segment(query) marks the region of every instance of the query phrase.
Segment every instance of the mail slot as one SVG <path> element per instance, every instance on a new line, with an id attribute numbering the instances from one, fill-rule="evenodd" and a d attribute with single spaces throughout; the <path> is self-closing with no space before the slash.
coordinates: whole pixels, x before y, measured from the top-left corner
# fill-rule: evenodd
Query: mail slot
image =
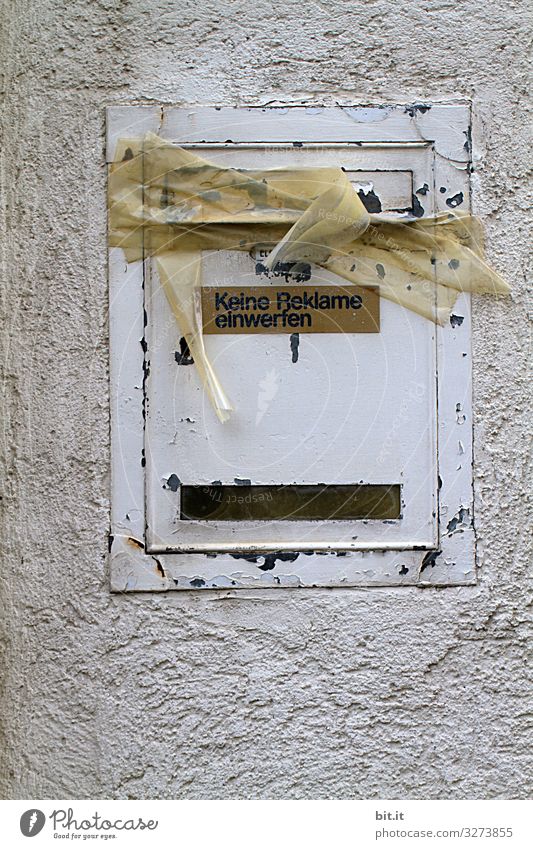
<path id="1" fill-rule="evenodd" d="M 137 589 L 184 589 L 227 586 L 346 586 L 369 583 L 409 583 L 429 580 L 464 583 L 474 580 L 472 528 L 464 526 L 462 555 L 435 569 L 430 562 L 442 548 L 444 520 L 471 506 L 469 391 L 469 297 L 461 294 L 458 309 L 463 322 L 442 327 L 382 296 L 387 282 L 378 262 L 373 264 L 374 286 L 352 286 L 330 270 L 304 261 L 268 267 L 269 246 L 256 245 L 249 250 L 205 250 L 202 254 L 201 306 L 204 346 L 234 409 L 228 421 L 220 422 L 208 399 L 192 354 L 171 310 L 153 258 L 125 267 L 117 249 L 111 252 L 111 278 L 123 308 L 124 339 L 115 348 L 131 354 L 142 370 L 126 384 L 124 360 L 115 367 L 121 435 L 115 475 L 122 482 L 115 506 L 121 538 L 139 539 L 145 570 L 135 567 Z M 238 110 L 170 110 L 164 126 L 168 139 L 221 166 L 248 169 L 341 167 L 368 210 L 390 221 L 436 214 L 448 198 L 435 184 L 435 167 L 440 168 L 447 193 L 461 189 L 468 205 L 467 171 L 453 170 L 436 150 L 451 144 L 442 117 L 468 124 L 468 110 L 445 107 L 425 124 L 391 106 L 389 117 L 357 122 L 344 110 L 246 111 L 246 121 Z M 128 122 L 135 126 L 132 113 L 122 107 L 110 111 L 109 157 Z M 143 130 L 158 127 L 149 108 L 133 107 Z M 132 439 L 143 448 L 140 467 L 130 473 L 134 458 L 127 433 L 139 430 Z M 456 417 L 456 403 L 468 412 L 466 428 Z M 133 553 L 123 546 L 116 559 L 122 563 Z"/>

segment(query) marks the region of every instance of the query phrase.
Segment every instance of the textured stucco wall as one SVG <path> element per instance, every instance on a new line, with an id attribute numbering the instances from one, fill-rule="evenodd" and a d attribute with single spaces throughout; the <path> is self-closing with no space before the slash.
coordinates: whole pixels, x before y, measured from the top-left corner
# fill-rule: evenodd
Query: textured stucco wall
<path id="1" fill-rule="evenodd" d="M 511 0 L 329 2 L 314 0 L 211 2 L 140 0 L 4 0 L 2 187 L 2 257 L 6 473 L 3 490 L 2 581 L 4 682 L 0 712 L 7 740 L 0 792 L 7 797 L 521 797 L 531 791 L 526 666 L 527 600 L 526 439 L 529 422 L 525 409 L 528 312 L 525 278 L 526 229 L 518 220 L 525 207 L 526 129 L 525 4 Z M 474 299 L 476 509 L 481 569 L 478 587 L 440 590 L 249 591 L 232 598 L 212 592 L 163 596 L 110 596 L 107 560 L 109 463 L 107 294 L 105 230 L 104 106 L 113 103 L 148 102 L 221 104 L 417 102 L 470 96 L 474 104 L 474 204 L 487 226 L 490 258 L 513 282 L 513 300 Z"/>

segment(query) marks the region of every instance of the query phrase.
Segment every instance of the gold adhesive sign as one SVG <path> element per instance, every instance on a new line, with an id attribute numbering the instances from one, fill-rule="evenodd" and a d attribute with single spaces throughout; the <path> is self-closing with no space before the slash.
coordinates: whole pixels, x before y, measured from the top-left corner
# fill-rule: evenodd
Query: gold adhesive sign
<path id="1" fill-rule="evenodd" d="M 201 287 L 203 333 L 208 334 L 295 333 L 375 333 L 380 331 L 380 307 L 379 290 L 375 288 L 328 286 L 271 286 L 258 287 Z"/>

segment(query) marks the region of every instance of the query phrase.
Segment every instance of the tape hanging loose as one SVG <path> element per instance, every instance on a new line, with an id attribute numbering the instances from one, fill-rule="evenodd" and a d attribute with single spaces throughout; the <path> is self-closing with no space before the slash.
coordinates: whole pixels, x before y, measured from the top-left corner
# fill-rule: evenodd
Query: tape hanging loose
<path id="1" fill-rule="evenodd" d="M 201 255 L 203 250 L 251 250 L 259 245 L 273 248 L 263 265 L 272 270 L 282 263 L 314 263 L 361 287 L 379 285 L 380 295 L 440 325 L 447 321 L 459 292 L 507 294 L 510 286 L 484 261 L 481 223 L 473 216 L 455 211 L 425 218 L 393 218 L 368 213 L 345 173 L 337 167 L 287 167 L 259 170 L 222 167 L 149 133 L 143 138 L 119 139 L 108 179 L 109 245 L 123 248 L 128 263 L 153 256 L 162 286 L 183 336 L 186 340 L 208 396 L 221 422 L 228 420 L 232 407 L 206 353 L 202 327 L 201 304 Z"/>

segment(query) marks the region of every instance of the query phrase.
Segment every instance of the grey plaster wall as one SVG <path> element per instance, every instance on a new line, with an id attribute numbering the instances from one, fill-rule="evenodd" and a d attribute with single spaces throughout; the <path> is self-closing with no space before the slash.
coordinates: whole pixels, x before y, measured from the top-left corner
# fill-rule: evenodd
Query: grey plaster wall
<path id="1" fill-rule="evenodd" d="M 531 470 L 527 470 L 526 364 L 529 328 L 525 276 L 526 75 L 525 36 L 526 4 L 511 0 L 322 2 L 318 0 L 207 2 L 151 0 L 2 0 L 2 237 L 4 441 L 2 568 L 2 723 L 6 741 L 0 791 L 6 797 L 364 797 L 459 798 L 523 797 L 532 789 L 526 667 L 528 534 L 526 496 Z M 476 297 L 474 304 L 476 519 L 480 542 L 480 584 L 474 588 L 430 590 L 279 591 L 131 596 L 110 596 L 106 556 L 109 504 L 108 352 L 105 225 L 104 106 L 113 103 L 203 103 L 216 104 L 416 102 L 471 97 L 474 105 L 474 204 L 487 226 L 489 257 L 513 284 L 512 300 Z"/>

